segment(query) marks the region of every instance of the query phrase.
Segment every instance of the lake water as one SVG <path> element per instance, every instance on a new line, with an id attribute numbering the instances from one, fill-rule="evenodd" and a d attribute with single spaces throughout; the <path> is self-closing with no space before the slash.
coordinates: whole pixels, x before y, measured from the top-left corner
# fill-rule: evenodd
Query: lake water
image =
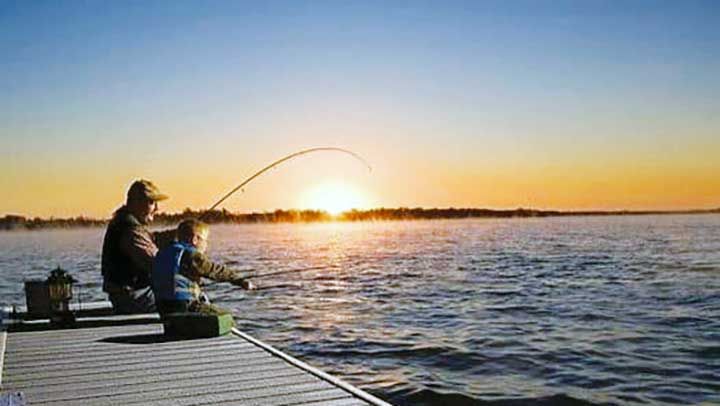
<path id="1" fill-rule="evenodd" d="M 255 279 L 266 289 L 248 293 L 227 284 L 209 284 L 206 288 L 216 303 L 234 310 L 241 329 L 397 405 L 556 404 L 689 404 L 720 401 L 720 216 L 716 215 L 611 217 L 308 224 L 214 226 L 210 235 L 210 258 L 259 273 L 297 270 L 287 274 Z M 24 303 L 22 280 L 44 276 L 58 264 L 80 279 L 82 301 L 106 299 L 100 289 L 100 249 L 104 229 L 0 233 L 0 303 Z"/>

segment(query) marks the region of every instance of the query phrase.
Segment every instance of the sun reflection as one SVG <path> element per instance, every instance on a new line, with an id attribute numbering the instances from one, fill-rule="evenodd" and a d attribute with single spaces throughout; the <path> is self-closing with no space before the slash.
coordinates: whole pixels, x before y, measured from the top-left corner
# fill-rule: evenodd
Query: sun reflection
<path id="1" fill-rule="evenodd" d="M 333 182 L 319 184 L 309 189 L 303 198 L 303 206 L 309 209 L 322 210 L 327 212 L 332 215 L 338 215 L 353 208 L 360 209 L 367 207 L 367 199 L 358 190 L 347 184 L 338 182 Z"/>

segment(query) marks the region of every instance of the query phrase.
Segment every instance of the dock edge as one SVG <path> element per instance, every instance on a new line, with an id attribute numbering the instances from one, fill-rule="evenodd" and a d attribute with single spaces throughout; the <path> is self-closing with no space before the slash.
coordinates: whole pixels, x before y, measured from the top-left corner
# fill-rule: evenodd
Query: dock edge
<path id="1" fill-rule="evenodd" d="M 4 357 L 6 349 L 7 335 L 7 329 L 6 320 L 8 320 L 8 316 L 12 309 L 11 307 L 6 307 L 4 306 L 0 308 L 0 391 L 2 388 L 2 382 L 4 367 Z"/>
<path id="2" fill-rule="evenodd" d="M 326 373 L 265 343 L 235 328 L 231 330 L 233 334 L 244 339 L 276 356 L 297 367 L 325 381 L 330 383 L 375 406 L 394 406 L 360 389 Z"/>

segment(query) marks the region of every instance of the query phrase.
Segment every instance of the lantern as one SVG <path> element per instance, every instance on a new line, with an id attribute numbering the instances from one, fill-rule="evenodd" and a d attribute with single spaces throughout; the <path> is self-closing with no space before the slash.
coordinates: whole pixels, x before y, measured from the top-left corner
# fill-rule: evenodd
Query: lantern
<path id="1" fill-rule="evenodd" d="M 70 301 L 72 298 L 72 284 L 77 281 L 65 271 L 58 267 L 52 271 L 46 282 L 48 291 L 50 306 L 50 317 L 51 323 L 62 325 L 72 324 L 75 320 L 74 316 L 70 310 Z"/>

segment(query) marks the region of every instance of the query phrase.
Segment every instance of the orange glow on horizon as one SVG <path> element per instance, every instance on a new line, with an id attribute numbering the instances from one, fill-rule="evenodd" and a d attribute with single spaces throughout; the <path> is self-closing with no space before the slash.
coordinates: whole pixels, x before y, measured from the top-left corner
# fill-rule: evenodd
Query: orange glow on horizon
<path id="1" fill-rule="evenodd" d="M 368 201 L 366 197 L 354 187 L 348 184 L 339 182 L 328 182 L 315 185 L 307 190 L 302 197 L 300 206 L 308 209 L 323 210 L 334 216 L 353 209 L 363 209 L 368 208 Z"/>
<path id="2" fill-rule="evenodd" d="M 544 158 L 512 151 L 495 151 L 476 156 L 439 156 L 423 149 L 401 156 L 379 147 L 355 146 L 373 163 L 373 172 L 368 174 L 344 156 L 329 155 L 291 162 L 262 177 L 226 201 L 221 208 L 240 213 L 271 211 L 277 209 L 316 209 L 335 214 L 354 208 L 359 209 L 410 207 L 439 208 L 455 207 L 501 209 L 527 208 L 555 210 L 665 210 L 708 209 L 720 207 L 720 166 L 712 157 L 717 148 L 713 145 L 658 160 L 638 154 L 619 155 L 612 160 L 608 151 L 598 152 L 595 159 L 572 150 L 557 151 Z M 132 166 L 114 155 L 104 166 L 98 158 L 84 160 L 42 156 L 44 161 L 0 162 L 0 170 L 10 176 L 0 177 L 3 198 L 0 202 L 0 216 L 14 214 L 32 217 L 72 217 L 82 215 L 97 218 L 107 218 L 124 202 L 126 190 L 135 178 L 151 179 L 170 199 L 160 203 L 161 212 L 177 213 L 187 208 L 198 210 L 207 208 L 240 181 L 267 162 L 266 156 L 274 156 L 273 152 L 264 152 L 261 157 L 249 156 L 236 159 L 214 157 L 189 175 L 181 166 L 191 158 L 181 154 Z"/>

